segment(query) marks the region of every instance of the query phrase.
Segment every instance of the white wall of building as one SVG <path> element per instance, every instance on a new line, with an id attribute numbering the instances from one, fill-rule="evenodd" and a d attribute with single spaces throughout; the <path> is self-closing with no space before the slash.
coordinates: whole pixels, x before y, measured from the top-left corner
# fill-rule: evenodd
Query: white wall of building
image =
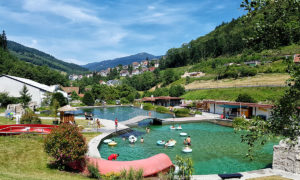
<path id="1" fill-rule="evenodd" d="M 270 118 L 271 114 L 271 109 L 267 109 L 255 107 L 254 109 L 253 107 L 253 112 L 252 112 L 254 116 L 255 114 L 255 109 L 256 111 L 256 116 L 261 115 L 266 116 L 267 119 Z"/>
<path id="2" fill-rule="evenodd" d="M 20 92 L 22 89 L 24 85 L 24 83 L 23 83 L 7 77 L 6 76 L 2 76 L 1 78 L 0 76 L 0 92 L 7 92 L 9 96 L 16 97 L 20 97 Z M 25 84 L 28 90 L 28 92 L 31 96 L 32 100 L 30 101 L 35 102 L 36 102 L 38 106 L 40 106 L 42 101 L 42 97 L 44 97 L 44 95 L 45 91 L 35 87 L 28 85 Z"/>

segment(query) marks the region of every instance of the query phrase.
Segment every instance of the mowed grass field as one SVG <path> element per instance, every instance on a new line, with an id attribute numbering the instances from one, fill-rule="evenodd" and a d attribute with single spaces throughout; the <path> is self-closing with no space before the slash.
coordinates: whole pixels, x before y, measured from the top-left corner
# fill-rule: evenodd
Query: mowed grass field
<path id="1" fill-rule="evenodd" d="M 48 164 L 52 159 L 44 152 L 43 145 L 45 135 L 21 135 L 19 136 L 0 136 L 0 180 L 32 180 L 61 179 L 65 180 L 90 179 L 81 174 L 60 171 L 55 169 L 48 168 Z M 83 133 L 87 143 L 94 137 L 95 137 L 101 133 Z M 4 117 L 0 117 L 0 125 L 7 124 L 15 124 L 15 121 L 10 120 Z M 42 124 L 52 124 L 52 120 L 42 120 Z M 79 120 L 77 124 L 85 124 L 85 120 Z"/>
<path id="2" fill-rule="evenodd" d="M 253 97 L 256 101 L 261 102 L 269 103 L 273 103 L 277 100 L 283 95 L 286 88 L 287 87 L 246 87 L 242 88 L 224 88 L 212 89 L 200 90 L 190 91 L 185 94 L 186 95 L 181 96 L 187 100 L 201 100 L 205 99 L 224 100 L 233 101 L 237 98 L 240 93 L 246 93 Z"/>
<path id="3" fill-rule="evenodd" d="M 212 80 L 203 80 L 197 81 L 197 80 L 189 84 L 185 85 L 185 89 L 188 90 L 192 89 L 207 88 L 233 87 L 246 86 L 255 86 L 276 85 L 285 85 L 286 80 L 290 77 L 288 74 L 277 73 L 279 74 L 261 74 L 251 77 L 247 77 L 235 79 Z"/>
<path id="4" fill-rule="evenodd" d="M 90 179 L 81 174 L 61 171 L 54 169 L 49 168 L 48 164 L 52 159 L 45 153 L 43 148 L 44 136 L 38 135 L 30 135 L 28 136 L 22 135 L 18 136 L 0 136 L 0 180 L 45 180 L 52 179 L 73 180 L 77 180 Z M 92 138 L 98 135 L 100 133 L 86 133 L 84 135 L 88 141 Z"/>

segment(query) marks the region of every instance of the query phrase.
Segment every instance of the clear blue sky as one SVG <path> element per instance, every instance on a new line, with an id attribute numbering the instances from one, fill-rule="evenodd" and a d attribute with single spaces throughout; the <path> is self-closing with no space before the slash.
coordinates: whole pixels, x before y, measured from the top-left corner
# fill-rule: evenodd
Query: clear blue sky
<path id="1" fill-rule="evenodd" d="M 0 0 L 0 28 L 5 30 L 9 39 L 30 47 L 36 48 L 52 55 L 59 59 L 80 64 L 86 64 L 92 62 L 130 55 L 142 52 L 147 52 L 156 55 L 164 55 L 168 49 L 181 46 L 181 45 L 206 34 L 223 22 L 227 22 L 246 13 L 239 7 L 241 0 L 84 0 Z"/>

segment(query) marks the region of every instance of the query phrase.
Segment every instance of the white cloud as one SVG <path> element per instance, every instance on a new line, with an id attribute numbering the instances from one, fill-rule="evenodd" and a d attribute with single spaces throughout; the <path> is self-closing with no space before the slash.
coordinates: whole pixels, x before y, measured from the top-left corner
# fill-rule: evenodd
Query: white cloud
<path id="1" fill-rule="evenodd" d="M 44 0 L 35 1 L 37 0 L 25 0 L 23 6 L 24 9 L 30 12 L 46 12 L 61 16 L 70 20 L 73 22 L 90 22 L 96 24 L 101 24 L 103 21 L 98 18 L 97 16 L 93 15 L 91 10 L 79 7 L 74 6 L 60 2 L 56 1 Z"/>

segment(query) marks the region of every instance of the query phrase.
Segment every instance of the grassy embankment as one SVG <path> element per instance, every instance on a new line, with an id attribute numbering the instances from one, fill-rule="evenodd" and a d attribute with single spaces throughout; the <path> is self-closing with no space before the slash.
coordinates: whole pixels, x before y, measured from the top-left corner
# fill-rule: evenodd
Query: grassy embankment
<path id="1" fill-rule="evenodd" d="M 233 101 L 237 98 L 240 93 L 246 93 L 253 97 L 255 100 L 259 102 L 272 103 L 274 102 L 282 96 L 286 87 L 249 87 L 245 88 L 228 88 L 210 89 L 202 90 L 190 91 L 185 94 L 186 95 L 181 96 L 187 100 L 200 100 L 207 99 L 222 100 L 226 100 Z"/>
<path id="2" fill-rule="evenodd" d="M 246 77 L 235 79 L 229 78 L 231 79 L 213 80 L 197 80 L 185 86 L 187 90 L 193 89 L 204 88 L 221 88 L 230 87 L 251 86 L 261 86 L 280 85 L 284 86 L 286 81 L 290 76 L 288 74 L 278 73 L 273 73 L 271 74 L 261 74 L 251 77 Z"/>
<path id="3" fill-rule="evenodd" d="M 48 164 L 51 160 L 48 155 L 44 152 L 43 147 L 44 136 L 20 136 L 12 136 L 10 137 L 0 136 L 0 179 L 28 180 L 39 179 L 62 179 L 67 180 L 80 179 L 90 179 L 80 174 L 61 171 L 54 169 L 49 168 Z M 100 133 L 85 133 L 84 135 L 86 138 L 87 142 L 92 138 L 98 135 Z"/>

